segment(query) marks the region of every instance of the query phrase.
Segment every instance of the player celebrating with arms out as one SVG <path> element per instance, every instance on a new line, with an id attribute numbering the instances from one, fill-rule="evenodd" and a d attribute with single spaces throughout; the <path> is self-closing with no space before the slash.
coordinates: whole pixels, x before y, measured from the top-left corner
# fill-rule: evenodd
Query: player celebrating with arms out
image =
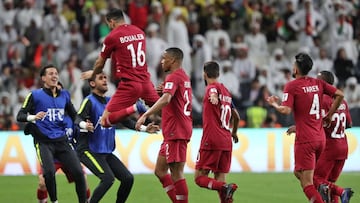
<path id="1" fill-rule="evenodd" d="M 231 95 L 225 86 L 217 81 L 219 74 L 219 65 L 215 62 L 211 61 L 204 64 L 204 76 L 206 87 L 203 103 L 203 133 L 200 148 L 196 162 L 195 179 L 196 184 L 204 188 L 218 191 L 221 203 L 233 202 L 232 198 L 233 192 L 237 189 L 237 185 L 232 183 L 226 184 L 225 179 L 226 173 L 228 173 L 230 169 L 232 152 L 232 137 L 235 143 L 239 141 L 237 135 L 238 123 L 240 119 L 238 112 L 232 105 L 232 100 Z M 208 176 L 211 170 L 214 174 L 214 178 L 209 178 Z M 233 130 L 230 129 L 230 122 L 232 118 Z"/>
<path id="2" fill-rule="evenodd" d="M 267 97 L 267 102 L 279 112 L 283 114 L 290 114 L 293 110 L 293 113 L 296 125 L 296 134 L 294 150 L 295 164 L 294 174 L 299 180 L 304 193 L 309 200 L 314 203 L 323 203 L 322 197 L 315 187 L 313 181 L 314 171 L 317 161 L 325 147 L 325 135 L 322 123 L 329 124 L 332 116 L 339 106 L 344 96 L 341 91 L 321 80 L 309 77 L 307 75 L 312 68 L 313 62 L 309 55 L 304 53 L 300 53 L 295 56 L 295 61 L 293 67 L 293 76 L 295 80 L 288 82 L 285 86 L 281 105 L 278 104 L 279 97 L 273 96 Z M 321 113 L 323 96 L 325 94 L 335 98 L 326 116 L 322 117 Z"/>

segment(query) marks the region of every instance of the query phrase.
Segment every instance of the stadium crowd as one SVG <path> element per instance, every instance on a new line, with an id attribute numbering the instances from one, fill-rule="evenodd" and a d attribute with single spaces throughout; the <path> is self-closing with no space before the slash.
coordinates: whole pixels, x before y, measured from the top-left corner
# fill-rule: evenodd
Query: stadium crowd
<path id="1" fill-rule="evenodd" d="M 160 63 L 161 55 L 166 48 L 175 46 L 180 48 L 184 53 L 183 67 L 191 77 L 194 93 L 193 99 L 194 127 L 201 127 L 202 97 L 204 92 L 203 67 L 205 61 L 216 60 L 221 66 L 221 81 L 231 92 L 242 119 L 241 125 L 247 127 L 271 127 L 288 126 L 294 123 L 291 117 L 278 115 L 264 100 L 270 95 L 281 95 L 284 84 L 292 79 L 292 59 L 299 51 L 307 53 L 314 59 L 314 65 L 310 75 L 315 77 L 322 69 L 335 73 L 337 87 L 343 90 L 351 112 L 354 126 L 359 126 L 360 98 L 360 3 L 355 0 L 223 0 L 214 1 L 192 0 L 164 0 L 160 1 L 138 0 L 83 0 L 79 1 L 69 0 L 1 0 L 0 5 L 0 61 L 1 65 L 0 84 L 0 130 L 16 130 L 24 128 L 15 121 L 16 114 L 30 90 L 40 87 L 39 71 L 42 66 L 52 64 L 60 68 L 60 80 L 64 87 L 70 91 L 75 108 L 78 109 L 82 100 L 90 91 L 87 83 L 80 79 L 81 72 L 92 68 L 101 48 L 102 40 L 110 31 L 106 23 L 105 15 L 110 8 L 120 8 L 124 10 L 128 21 L 146 31 L 148 70 L 151 74 L 153 83 L 157 86 L 163 79 Z M 108 92 L 109 96 L 114 93 L 117 81 L 113 79 Z M 109 74 L 113 70 L 110 60 L 104 70 Z"/>

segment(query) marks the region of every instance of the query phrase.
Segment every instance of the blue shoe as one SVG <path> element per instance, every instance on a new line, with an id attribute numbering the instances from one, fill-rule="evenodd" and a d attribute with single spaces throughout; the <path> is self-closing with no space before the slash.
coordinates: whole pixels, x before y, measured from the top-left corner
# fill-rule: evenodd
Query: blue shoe
<path id="1" fill-rule="evenodd" d="M 146 112 L 147 110 L 146 106 L 145 105 L 142 100 L 138 100 L 135 105 L 136 105 L 137 112 L 140 114 L 142 114 Z"/>
<path id="2" fill-rule="evenodd" d="M 318 192 L 319 192 L 322 198 L 325 203 L 329 203 L 330 201 L 330 197 L 329 190 L 330 192 L 328 185 L 324 184 L 320 184 L 318 188 Z"/>
<path id="3" fill-rule="evenodd" d="M 351 188 L 344 188 L 344 192 L 342 194 L 340 198 L 342 203 L 346 203 L 350 202 L 350 198 L 351 198 L 354 192 L 353 192 Z"/>

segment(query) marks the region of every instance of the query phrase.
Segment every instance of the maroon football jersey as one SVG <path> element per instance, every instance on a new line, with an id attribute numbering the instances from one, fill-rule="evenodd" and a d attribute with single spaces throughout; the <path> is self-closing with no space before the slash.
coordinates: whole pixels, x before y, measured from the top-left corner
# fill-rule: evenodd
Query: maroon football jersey
<path id="1" fill-rule="evenodd" d="M 224 85 L 220 83 L 212 83 L 206 87 L 203 102 L 203 133 L 200 147 L 201 149 L 216 150 L 232 150 L 232 141 L 230 127 L 231 112 L 231 108 L 232 98 L 230 93 Z M 218 96 L 219 100 L 218 104 L 212 104 L 209 99 L 211 94 L 215 94 Z"/>
<path id="2" fill-rule="evenodd" d="M 323 127 L 322 117 L 321 112 L 321 107 L 324 94 L 331 96 L 333 96 L 336 91 L 336 88 L 332 86 L 321 80 L 309 77 L 301 77 L 290 82 L 285 85 L 282 101 L 282 105 L 290 107 L 293 111 L 295 121 L 296 125 L 296 135 L 295 142 L 302 143 L 316 141 L 325 140 L 325 135 Z"/>
<path id="3" fill-rule="evenodd" d="M 190 80 L 186 74 L 183 69 L 179 69 L 167 75 L 165 80 L 164 85 L 163 93 L 170 93 L 172 96 L 171 102 L 162 109 L 162 128 L 164 140 L 170 140 L 181 139 L 190 140 L 192 133 L 192 90 Z"/>
<path id="4" fill-rule="evenodd" d="M 332 119 L 331 125 L 329 127 L 325 127 L 326 141 L 326 147 L 324 153 L 327 158 L 333 160 L 342 160 L 347 158 L 348 152 L 348 148 L 347 139 L 345 133 L 345 129 L 347 124 L 352 123 L 352 121 L 348 107 L 347 102 L 343 100 L 336 112 L 333 114 Z M 332 104 L 333 100 L 330 96 L 324 95 L 323 100 L 323 112 L 324 114 L 328 112 Z"/>
<path id="5" fill-rule="evenodd" d="M 133 25 L 124 24 L 112 30 L 106 38 L 105 38 L 101 52 L 101 57 L 106 58 L 112 58 L 116 68 L 115 73 L 117 78 L 122 79 L 126 79 L 140 82 L 149 79 L 149 74 L 147 70 L 146 58 L 145 49 L 146 51 L 145 34 L 142 30 L 137 27 Z"/>

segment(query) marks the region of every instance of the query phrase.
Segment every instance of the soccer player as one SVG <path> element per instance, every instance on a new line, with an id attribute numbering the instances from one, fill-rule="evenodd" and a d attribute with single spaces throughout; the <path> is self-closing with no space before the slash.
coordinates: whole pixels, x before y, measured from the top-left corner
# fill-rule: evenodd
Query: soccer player
<path id="1" fill-rule="evenodd" d="M 334 184 L 340 175 L 348 155 L 348 146 L 345 129 L 352 127 L 352 121 L 347 103 L 344 99 L 332 117 L 332 121 L 329 126 L 324 127 L 326 138 L 326 144 L 324 152 L 321 155 L 316 165 L 314 176 L 314 183 L 319 186 L 320 192 L 324 194 L 323 199 L 328 202 L 338 203 L 340 197 L 342 203 L 348 203 L 353 193 L 352 188 L 342 188 Z M 321 71 L 318 75 L 319 79 L 323 80 L 332 86 L 334 82 L 334 77 L 332 73 L 328 71 Z M 326 112 L 330 109 L 333 99 L 325 94 L 323 97 L 323 104 L 322 109 Z M 331 199 L 329 196 L 326 192 L 331 193 Z"/>
<path id="2" fill-rule="evenodd" d="M 184 168 L 186 160 L 187 144 L 190 140 L 192 133 L 192 90 L 190 80 L 182 67 L 183 53 L 181 49 L 174 47 L 166 49 L 162 56 L 161 63 L 163 71 L 169 73 L 164 80 L 163 93 L 159 100 L 139 118 L 136 124 L 136 129 L 140 129 L 141 125 L 145 122 L 146 118 L 162 109 L 162 131 L 164 139 L 159 152 L 155 168 L 155 174 L 159 179 L 172 202 L 183 203 L 188 203 L 188 189 L 184 175 Z M 170 174 L 167 172 L 170 168 Z"/>
<path id="3" fill-rule="evenodd" d="M 87 79 L 96 74 L 102 72 L 106 60 L 111 57 L 113 63 L 115 63 L 116 68 L 115 77 L 120 80 L 116 91 L 107 105 L 101 119 L 101 125 L 105 127 L 109 127 L 113 124 L 117 123 L 129 115 L 140 110 L 138 105 L 133 105 L 140 97 L 149 105 L 153 104 L 158 100 L 159 96 L 156 91 L 153 84 L 150 79 L 150 75 L 147 70 L 146 55 L 145 53 L 146 47 L 145 33 L 138 27 L 125 23 L 124 18 L 123 11 L 119 9 L 113 9 L 106 16 L 107 24 L 112 30 L 106 38 L 105 38 L 101 52 L 94 65 L 93 69 L 82 73 L 82 79 Z"/>
<path id="4" fill-rule="evenodd" d="M 92 90 L 91 94 L 84 99 L 78 113 L 81 118 L 95 125 L 93 132 L 86 132 L 86 130 L 81 130 L 80 134 L 77 138 L 77 145 L 76 149 L 82 163 L 94 174 L 100 179 L 100 182 L 93 192 L 93 194 L 90 199 L 90 203 L 95 203 L 99 202 L 117 178 L 121 183 L 117 193 L 117 203 L 122 203 L 126 201 L 133 185 L 133 176 L 123 163 L 112 153 L 115 149 L 115 128 L 113 127 L 106 128 L 99 125 L 99 121 L 107 103 L 110 98 L 104 96 L 108 89 L 107 82 L 107 77 L 102 71 L 89 79 L 89 84 Z M 153 133 L 159 129 L 159 126 L 150 123 L 148 126 L 141 126 L 144 131 Z M 129 128 L 135 129 L 135 121 L 128 119 L 121 122 Z"/>
<path id="5" fill-rule="evenodd" d="M 205 80 L 206 87 L 203 102 L 203 133 L 199 151 L 196 163 L 195 178 L 195 182 L 198 186 L 218 191 L 221 202 L 222 203 L 232 202 L 232 196 L 237 187 L 237 185 L 233 183 L 227 184 L 225 178 L 230 169 L 232 153 L 232 137 L 235 143 L 238 142 L 237 131 L 240 118 L 236 109 L 232 107 L 232 98 L 230 93 L 224 85 L 218 82 L 219 72 L 219 65 L 215 62 L 211 61 L 204 64 L 204 71 L 203 76 Z M 207 177 L 211 170 L 214 174 L 214 178 Z M 233 128 L 231 131 L 231 119 L 232 121 Z"/>
<path id="6" fill-rule="evenodd" d="M 293 77 L 296 79 L 285 84 L 281 106 L 278 104 L 279 98 L 275 96 L 271 96 L 267 98 L 267 102 L 275 108 L 279 112 L 283 114 L 290 114 L 293 110 L 293 113 L 296 125 L 296 135 L 294 148 L 295 164 L 294 174 L 299 180 L 304 193 L 309 200 L 315 203 L 322 203 L 323 201 L 321 195 L 314 186 L 313 179 L 315 166 L 317 161 L 325 147 L 325 135 L 323 125 L 328 125 L 331 121 L 333 115 L 344 97 L 342 91 L 332 86 L 321 80 L 309 77 L 307 75 L 312 68 L 313 62 L 310 56 L 304 53 L 300 53 L 295 56 L 295 61 L 293 67 Z M 321 114 L 323 96 L 325 94 L 334 97 L 331 107 L 325 116 L 323 118 Z"/>
<path id="7" fill-rule="evenodd" d="M 53 65 L 47 65 L 41 69 L 40 74 L 41 79 L 44 84 L 42 88 L 32 91 L 26 98 L 22 107 L 19 111 L 17 117 L 17 121 L 22 122 L 35 122 L 31 125 L 35 133 L 33 134 L 34 144 L 40 164 L 41 165 L 45 182 L 50 198 L 51 202 L 58 202 L 55 175 L 54 159 L 58 159 L 72 175 L 76 186 L 76 191 L 79 203 L 83 203 L 87 202 L 86 193 L 86 184 L 80 162 L 75 152 L 69 144 L 65 130 L 66 125 L 64 120 L 65 114 L 69 115 L 72 120 L 76 123 L 80 123 L 80 119 L 77 117 L 77 113 L 72 104 L 71 101 L 69 92 L 65 90 L 58 90 L 57 85 L 59 76 L 58 75 L 58 69 Z M 92 130 L 93 126 L 89 124 L 84 127 L 88 130 Z"/>

